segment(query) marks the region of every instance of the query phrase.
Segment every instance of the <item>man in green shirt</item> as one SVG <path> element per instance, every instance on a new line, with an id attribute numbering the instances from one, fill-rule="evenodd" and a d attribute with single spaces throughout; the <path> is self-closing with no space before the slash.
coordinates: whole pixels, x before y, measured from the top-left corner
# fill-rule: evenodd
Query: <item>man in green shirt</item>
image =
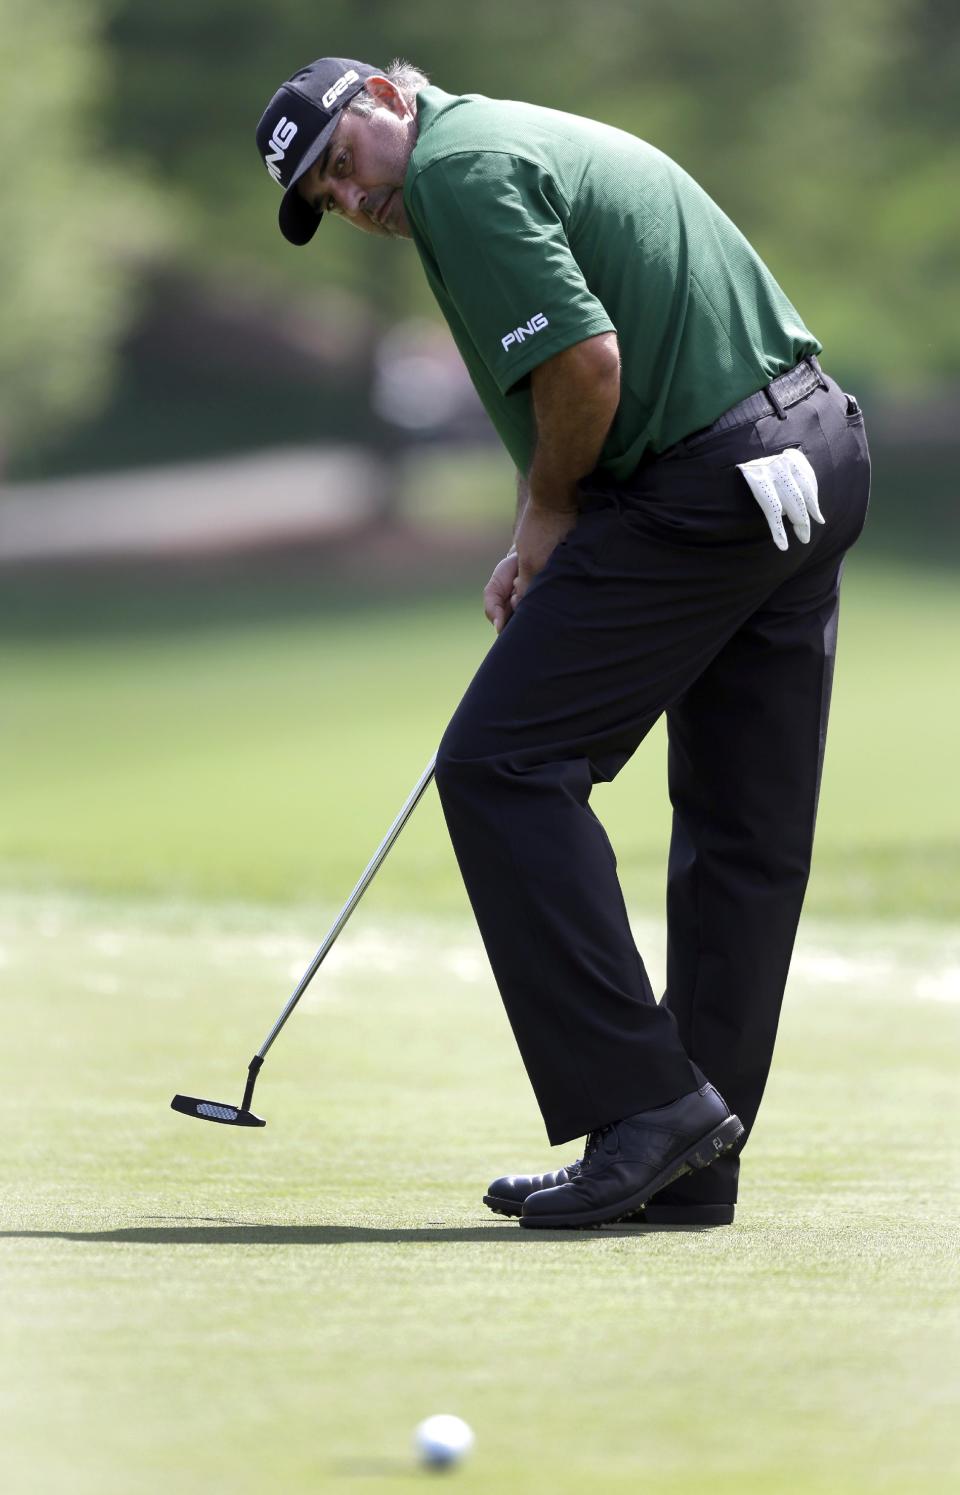
<path id="1" fill-rule="evenodd" d="M 327 211 L 380 236 L 411 239 L 479 395 L 519 472 L 515 541 L 486 586 L 483 605 L 499 636 L 450 724 L 437 757 L 437 785 L 462 873 L 552 1144 L 588 1135 L 583 1159 L 554 1175 L 502 1177 L 489 1187 L 485 1202 L 529 1227 L 593 1225 L 620 1219 L 732 1221 L 741 1151 L 762 1096 L 809 865 L 829 701 L 841 562 L 865 520 L 870 467 L 859 407 L 818 367 L 819 344 L 742 234 L 684 171 L 644 141 L 597 122 L 517 102 L 447 94 L 402 62 L 383 73 L 351 59 L 321 59 L 296 73 L 273 97 L 256 131 L 263 162 L 284 190 L 279 225 L 290 243 L 307 244 Z M 631 936 L 611 848 L 588 803 L 592 783 L 614 777 L 661 714 L 667 714 L 673 828 L 668 875 L 668 991 L 658 1005 Z"/>

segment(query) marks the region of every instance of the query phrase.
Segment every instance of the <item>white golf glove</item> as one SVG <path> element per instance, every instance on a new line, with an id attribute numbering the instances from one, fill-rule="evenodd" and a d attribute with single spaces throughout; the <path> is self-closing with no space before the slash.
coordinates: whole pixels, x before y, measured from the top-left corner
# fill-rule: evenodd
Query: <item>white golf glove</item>
<path id="1" fill-rule="evenodd" d="M 807 457 L 798 448 L 790 448 L 771 456 L 761 457 L 737 466 L 744 476 L 768 523 L 774 543 L 783 552 L 789 547 L 783 520 L 784 514 L 790 520 L 797 538 L 804 544 L 809 542 L 811 532 L 810 519 L 821 525 L 825 522 L 818 504 L 818 488 L 816 475 Z"/>

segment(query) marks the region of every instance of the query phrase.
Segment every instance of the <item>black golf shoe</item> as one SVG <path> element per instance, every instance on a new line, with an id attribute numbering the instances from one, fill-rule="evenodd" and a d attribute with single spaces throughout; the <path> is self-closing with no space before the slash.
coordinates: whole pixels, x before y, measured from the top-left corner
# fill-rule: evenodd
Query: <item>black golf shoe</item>
<path id="1" fill-rule="evenodd" d="M 658 1193 L 629 1218 L 632 1225 L 719 1226 L 733 1224 L 736 1203 L 725 1201 L 700 1201 L 678 1198 L 674 1188 L 668 1187 Z M 541 1189 L 554 1187 L 578 1176 L 583 1160 L 579 1159 L 557 1171 L 540 1175 L 510 1175 L 493 1180 L 482 1200 L 492 1212 L 519 1219 L 524 1202 L 528 1195 Z"/>
<path id="2" fill-rule="evenodd" d="M 733 1146 L 743 1133 L 743 1126 L 713 1086 L 708 1084 L 671 1103 L 613 1122 L 591 1133 L 578 1172 L 565 1182 L 529 1191 L 521 1206 L 520 1225 L 529 1228 L 587 1227 L 620 1221 L 641 1209 L 656 1193 L 690 1170 L 705 1168 Z M 650 1223 L 678 1223 L 671 1220 Z"/>
<path id="3" fill-rule="evenodd" d="M 509 1175 L 493 1180 L 482 1200 L 493 1212 L 508 1216 L 520 1218 L 524 1201 L 533 1192 L 567 1183 L 579 1174 L 583 1162 L 578 1160 L 557 1170 L 540 1175 Z"/>

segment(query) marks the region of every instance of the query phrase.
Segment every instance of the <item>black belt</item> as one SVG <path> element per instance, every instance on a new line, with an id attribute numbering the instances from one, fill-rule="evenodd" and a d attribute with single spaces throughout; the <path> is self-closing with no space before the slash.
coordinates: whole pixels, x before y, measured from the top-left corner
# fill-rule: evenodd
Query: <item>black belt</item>
<path id="1" fill-rule="evenodd" d="M 711 425 L 697 430 L 675 445 L 688 449 L 708 437 L 731 428 L 753 422 L 772 413 L 783 419 L 785 410 L 798 403 L 818 388 L 828 387 L 816 356 L 811 355 L 786 372 L 779 376 L 761 390 L 747 397 L 725 412 Z"/>

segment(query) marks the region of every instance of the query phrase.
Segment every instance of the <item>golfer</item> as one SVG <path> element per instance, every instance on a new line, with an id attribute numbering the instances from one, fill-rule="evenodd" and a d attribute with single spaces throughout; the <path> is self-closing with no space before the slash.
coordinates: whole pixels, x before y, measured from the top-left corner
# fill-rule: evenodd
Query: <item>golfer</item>
<path id="1" fill-rule="evenodd" d="M 322 58 L 299 71 L 275 93 L 256 130 L 261 159 L 283 190 L 279 226 L 291 244 L 306 245 L 327 213 L 373 235 L 411 240 L 478 393 L 519 474 L 514 546 L 496 566 L 484 594 L 485 612 L 499 635 L 444 734 L 435 779 L 459 866 L 552 1145 L 587 1136 L 582 1159 L 557 1173 L 496 1179 L 485 1203 L 530 1227 L 585 1226 L 621 1219 L 722 1224 L 733 1220 L 741 1152 L 761 1103 L 811 857 L 835 652 L 841 563 L 865 522 L 870 469 L 861 410 L 819 367 L 820 345 L 743 235 L 680 166 L 638 138 L 598 122 L 531 105 L 444 92 L 402 61 L 382 71 L 351 59 Z M 612 848 L 589 803 L 593 783 L 614 779 L 660 716 L 666 715 L 673 822 L 667 877 L 667 990 L 658 1004 L 630 930 Z"/>

